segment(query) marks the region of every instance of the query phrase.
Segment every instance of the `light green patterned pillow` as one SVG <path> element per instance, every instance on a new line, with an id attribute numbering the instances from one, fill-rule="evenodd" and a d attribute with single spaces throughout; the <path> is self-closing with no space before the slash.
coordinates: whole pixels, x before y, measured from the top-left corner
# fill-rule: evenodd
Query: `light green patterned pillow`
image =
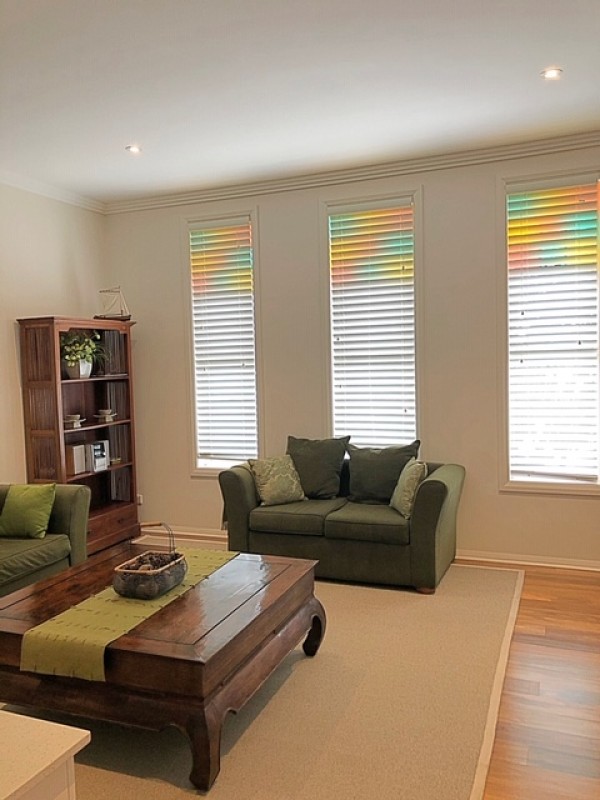
<path id="1" fill-rule="evenodd" d="M 412 457 L 403 468 L 392 496 L 389 505 L 407 519 L 411 516 L 418 487 L 427 475 L 427 464 Z"/>
<path id="2" fill-rule="evenodd" d="M 276 505 L 300 501 L 305 499 L 298 473 L 290 455 L 262 459 L 250 459 L 249 463 L 254 477 L 256 486 L 262 505 Z"/>

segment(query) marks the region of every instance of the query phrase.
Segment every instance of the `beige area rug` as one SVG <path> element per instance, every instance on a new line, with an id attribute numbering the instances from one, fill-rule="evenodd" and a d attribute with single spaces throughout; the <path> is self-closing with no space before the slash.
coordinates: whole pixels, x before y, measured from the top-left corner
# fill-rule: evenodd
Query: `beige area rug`
<path id="1" fill-rule="evenodd" d="M 238 715 L 228 715 L 223 730 L 220 774 L 207 796 L 212 800 L 473 800 L 482 796 L 491 750 L 501 690 L 522 583 L 522 572 L 453 565 L 433 597 L 410 591 L 318 582 L 315 592 L 325 607 L 329 624 L 319 653 L 311 660 L 298 647 Z M 92 742 L 76 758 L 77 800 L 178 800 L 203 795 L 188 782 L 191 760 L 187 741 L 176 729 L 153 733 L 79 719 L 75 723 L 92 731 Z"/>

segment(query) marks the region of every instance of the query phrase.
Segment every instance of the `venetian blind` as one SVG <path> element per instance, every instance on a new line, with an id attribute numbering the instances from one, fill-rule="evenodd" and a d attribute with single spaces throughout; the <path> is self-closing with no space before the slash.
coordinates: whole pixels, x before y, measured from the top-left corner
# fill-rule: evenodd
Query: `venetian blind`
<path id="1" fill-rule="evenodd" d="M 509 430 L 510 477 L 519 479 L 577 481 L 596 481 L 599 473 L 599 386 L 598 185 L 593 184 L 515 193 L 508 195 Z"/>
<path id="2" fill-rule="evenodd" d="M 329 214 L 330 291 L 331 311 L 333 427 L 335 436 L 350 434 L 354 445 L 383 446 L 414 440 L 416 433 L 414 248 L 413 207 L 408 204 L 392 207 Z"/>
<path id="3" fill-rule="evenodd" d="M 257 425 L 252 233 L 250 219 L 245 218 L 227 223 L 193 228 L 190 232 L 190 242 L 195 388 L 195 405 L 197 448 L 197 459 L 242 460 L 257 456 Z"/>

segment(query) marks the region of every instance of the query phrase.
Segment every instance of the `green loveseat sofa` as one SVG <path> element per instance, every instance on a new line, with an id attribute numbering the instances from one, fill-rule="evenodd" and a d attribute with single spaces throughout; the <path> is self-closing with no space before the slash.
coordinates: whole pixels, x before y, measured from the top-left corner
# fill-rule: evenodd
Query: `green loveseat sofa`
<path id="1" fill-rule="evenodd" d="M 386 585 L 413 587 L 424 593 L 433 593 L 456 555 L 456 517 L 465 474 L 464 468 L 456 464 L 428 463 L 428 474 L 418 487 L 411 516 L 407 520 L 387 503 L 369 504 L 349 501 L 349 463 L 346 459 L 342 467 L 339 494 L 330 499 L 310 499 L 278 505 L 261 505 L 252 472 L 247 465 L 237 465 L 220 473 L 219 481 L 224 503 L 224 518 L 228 534 L 228 547 L 232 550 L 261 554 L 278 555 L 318 560 L 316 577 Z"/>
<path id="2" fill-rule="evenodd" d="M 87 556 L 87 533 L 91 491 L 88 486 L 57 484 L 47 532 L 43 538 L 28 538 L 0 537 L 0 597 L 43 578 L 49 577 L 68 567 L 83 562 Z M 3 507 L 9 487 L 9 484 L 0 484 L 0 513 Z"/>

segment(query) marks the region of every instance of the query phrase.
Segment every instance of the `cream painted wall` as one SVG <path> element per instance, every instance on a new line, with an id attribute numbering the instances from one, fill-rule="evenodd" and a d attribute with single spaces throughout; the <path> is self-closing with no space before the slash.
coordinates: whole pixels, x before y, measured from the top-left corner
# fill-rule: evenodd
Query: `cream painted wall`
<path id="1" fill-rule="evenodd" d="M 501 409 L 498 364 L 499 341 L 498 290 L 503 273 L 498 223 L 503 217 L 498 187 L 502 179 L 598 170 L 600 163 L 600 148 L 493 163 L 244 198 L 105 216 L 0 184 L 0 365 L 0 420 L 3 432 L 0 453 L 0 481 L 18 481 L 26 478 L 16 319 L 22 316 L 53 315 L 91 316 L 98 310 L 98 288 L 120 282 L 137 323 L 133 333 L 139 490 L 145 496 L 140 519 L 165 519 L 181 530 L 219 529 L 221 504 L 216 477 L 193 475 L 192 411 L 188 308 L 186 220 L 251 212 L 255 219 L 262 448 L 265 455 L 283 452 L 288 433 L 311 437 L 328 436 L 328 353 L 326 252 L 323 225 L 325 203 L 337 203 L 415 191 L 421 220 L 418 301 L 418 357 L 420 381 L 420 433 L 425 458 L 462 462 L 468 471 L 459 517 L 459 547 L 462 552 L 523 557 L 551 562 L 600 564 L 600 538 L 597 521 L 600 498 L 510 493 L 500 490 Z"/>
<path id="2" fill-rule="evenodd" d="M 114 215 L 107 217 L 109 279 L 121 283 L 135 319 L 135 370 L 139 488 L 145 498 L 141 519 L 164 519 L 182 530 L 218 529 L 222 503 L 215 476 L 193 477 L 192 409 L 188 311 L 186 219 L 255 214 L 259 374 L 263 454 L 283 453 L 287 434 L 313 437 L 328 436 L 328 354 L 326 253 L 322 225 L 324 204 L 416 191 L 421 218 L 418 297 L 418 364 L 420 379 L 420 434 L 425 458 L 465 464 L 467 476 L 459 517 L 459 550 L 469 553 L 496 554 L 563 563 L 600 563 L 600 498 L 508 493 L 500 490 L 501 417 L 500 413 L 498 288 L 504 271 L 499 225 L 503 212 L 498 190 L 500 180 L 522 176 L 540 176 L 599 169 L 600 147 L 354 183 Z"/>
<path id="3" fill-rule="evenodd" d="M 25 455 L 18 347 L 18 318 L 49 315 L 86 316 L 98 312 L 98 290 L 104 285 L 102 273 L 105 267 L 105 219 L 102 215 L 61 202 L 7 186 L 0 185 L 0 419 L 1 438 L 0 453 L 0 482 L 20 482 L 26 479 Z"/>

